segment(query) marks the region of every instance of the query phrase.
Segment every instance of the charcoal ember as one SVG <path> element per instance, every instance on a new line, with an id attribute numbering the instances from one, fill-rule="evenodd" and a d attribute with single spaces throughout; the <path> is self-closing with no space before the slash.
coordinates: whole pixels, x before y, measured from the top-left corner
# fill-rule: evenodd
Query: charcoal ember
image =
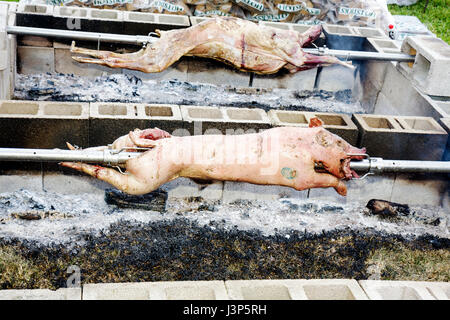
<path id="1" fill-rule="evenodd" d="M 129 195 L 118 190 L 114 189 L 106 189 L 105 192 L 105 202 L 112 205 L 115 205 L 120 208 L 127 208 L 149 210 L 153 211 L 164 212 L 168 195 L 167 196 L 167 192 L 158 189 L 147 194 L 143 195 Z"/>
<path id="2" fill-rule="evenodd" d="M 410 213 L 410 209 L 408 205 L 396 203 L 384 200 L 375 199 L 371 199 L 366 206 L 370 211 L 370 215 L 377 215 L 381 217 L 392 218 L 403 216 L 408 216 Z"/>

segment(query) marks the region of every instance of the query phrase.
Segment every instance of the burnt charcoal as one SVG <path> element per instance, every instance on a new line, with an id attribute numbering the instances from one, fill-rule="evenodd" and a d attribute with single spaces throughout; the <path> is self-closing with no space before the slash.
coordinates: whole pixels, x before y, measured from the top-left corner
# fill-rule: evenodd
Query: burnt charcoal
<path id="1" fill-rule="evenodd" d="M 375 199 L 371 199 L 366 206 L 370 211 L 370 215 L 377 215 L 381 217 L 390 217 L 409 216 L 410 212 L 409 206 L 404 204 L 400 204 L 384 200 Z"/>
<path id="2" fill-rule="evenodd" d="M 115 205 L 120 208 L 128 208 L 148 210 L 162 212 L 164 212 L 167 199 L 167 192 L 158 189 L 154 191 L 144 195 L 129 195 L 115 189 L 106 189 L 105 192 L 105 202 L 112 205 Z"/>

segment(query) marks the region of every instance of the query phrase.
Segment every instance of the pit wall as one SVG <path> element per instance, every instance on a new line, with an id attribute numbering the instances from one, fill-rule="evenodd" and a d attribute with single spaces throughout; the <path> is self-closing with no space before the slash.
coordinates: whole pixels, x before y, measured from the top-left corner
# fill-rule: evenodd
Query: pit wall
<path id="1" fill-rule="evenodd" d="M 310 118 L 319 117 L 323 122 L 326 129 L 343 137 L 354 145 L 367 147 L 371 156 L 381 156 L 386 159 L 439 160 L 444 156 L 449 135 L 433 118 L 366 115 L 356 114 L 352 117 L 341 114 L 272 110 L 268 112 L 255 108 L 241 108 L 113 103 L 75 103 L 36 101 L 0 100 L 0 125 L 3 133 L 0 137 L 0 146 L 16 148 L 57 148 L 66 149 L 66 141 L 82 147 L 106 145 L 135 128 L 157 127 L 178 136 L 205 134 L 237 134 L 256 132 L 280 126 L 308 127 Z M 448 207 L 449 189 L 448 176 L 439 175 L 386 174 L 381 176 L 369 176 L 362 181 L 352 180 L 347 183 L 349 189 L 347 197 L 340 196 L 332 189 L 316 189 L 297 191 L 288 187 L 255 185 L 237 182 L 216 182 L 206 187 L 196 184 L 190 180 L 181 178 L 164 185 L 171 198 L 202 197 L 208 200 L 220 200 L 226 203 L 241 199 L 254 200 L 274 200 L 284 197 L 324 200 L 342 203 L 351 202 L 364 202 L 376 198 L 402 203 L 430 205 Z M 92 178 L 75 174 L 70 170 L 60 168 L 53 164 L 25 163 L 4 163 L 0 167 L 0 192 L 10 192 L 25 188 L 38 191 L 44 190 L 70 194 L 87 192 L 103 194 L 108 185 Z M 399 148 L 391 148 L 394 141 L 398 143 Z"/>
<path id="2" fill-rule="evenodd" d="M 23 290 L 0 290 L 0 300 L 106 300 L 261 300 L 450 300 L 450 282 L 398 281 L 334 279 L 313 279 L 309 280 L 297 279 L 289 280 L 238 280 L 216 281 L 186 281 L 164 282 L 114 283 L 86 284 L 76 288 L 64 288 L 53 291 L 45 289 Z"/>

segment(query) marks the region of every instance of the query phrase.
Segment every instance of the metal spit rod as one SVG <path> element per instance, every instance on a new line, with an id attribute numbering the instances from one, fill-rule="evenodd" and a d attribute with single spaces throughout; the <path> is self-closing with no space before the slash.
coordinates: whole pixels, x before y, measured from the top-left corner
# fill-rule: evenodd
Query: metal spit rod
<path id="1" fill-rule="evenodd" d="M 29 35 L 47 37 L 63 38 L 85 40 L 108 42 L 116 42 L 142 45 L 156 41 L 158 38 L 148 36 L 132 35 L 112 34 L 108 33 L 86 32 L 69 30 L 51 29 L 17 26 L 8 26 L 6 30 L 8 34 L 25 35 Z M 373 60 L 388 61 L 411 62 L 415 62 L 415 56 L 402 53 L 386 53 L 359 51 L 337 50 L 329 49 L 325 47 L 320 48 L 304 48 L 303 51 L 307 53 L 318 55 L 329 55 L 348 60 Z"/>
<path id="2" fill-rule="evenodd" d="M 31 149 L 9 148 L 0 148 L 0 161 L 25 161 L 48 162 L 58 162 L 65 161 L 95 163 L 116 166 L 125 162 L 142 154 L 141 152 L 128 152 L 125 150 L 106 149 L 102 151 L 66 150 L 54 149 Z M 350 168 L 359 172 L 368 172 L 372 174 L 379 174 L 385 172 L 401 172 L 424 173 L 450 173 L 450 161 L 424 161 L 402 160 L 385 160 L 381 158 L 370 158 L 350 162 Z"/>

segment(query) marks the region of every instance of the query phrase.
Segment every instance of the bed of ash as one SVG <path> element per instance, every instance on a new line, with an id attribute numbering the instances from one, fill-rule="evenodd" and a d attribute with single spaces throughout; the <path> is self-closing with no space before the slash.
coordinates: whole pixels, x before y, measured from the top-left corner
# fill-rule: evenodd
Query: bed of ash
<path id="1" fill-rule="evenodd" d="M 78 102 L 110 102 L 196 105 L 209 106 L 256 107 L 267 110 L 272 109 L 344 113 L 348 114 L 365 112 L 359 101 L 360 91 L 356 85 L 354 90 L 345 90 L 334 92 L 329 92 L 320 90 L 308 91 L 301 91 L 286 89 L 233 88 L 229 86 L 218 86 L 210 84 L 184 82 L 176 80 L 142 80 L 135 76 L 124 74 L 117 74 L 98 77 L 94 79 L 67 74 L 51 73 L 43 73 L 31 75 L 17 74 L 15 86 L 15 99 Z"/>
<path id="2" fill-rule="evenodd" d="M 400 235 L 406 238 L 429 235 L 441 238 L 449 238 L 449 225 L 448 216 L 441 207 L 410 207 L 410 214 L 391 220 L 382 219 L 378 216 L 370 215 L 364 205 L 355 203 L 345 204 L 336 204 L 308 199 L 303 200 L 287 198 L 270 201 L 239 201 L 229 204 L 207 201 L 200 199 L 167 199 L 159 211 L 135 208 L 120 208 L 116 205 L 107 203 L 101 195 L 90 194 L 68 195 L 43 191 L 36 192 L 23 189 L 17 192 L 5 193 L 0 194 L 0 238 L 5 240 L 12 239 L 29 240 L 43 245 L 64 244 L 69 247 L 73 244 L 82 245 L 86 235 L 94 236 L 107 233 L 110 226 L 120 222 L 141 224 L 164 221 L 169 222 L 184 218 L 201 226 L 219 229 L 223 231 L 236 229 L 244 231 L 254 231 L 264 236 L 282 235 L 288 238 L 291 231 L 304 232 L 310 234 L 319 234 L 329 231 L 349 230 L 356 231 L 379 231 L 385 234 Z M 33 215 L 36 219 L 31 221 L 29 215 Z"/>

